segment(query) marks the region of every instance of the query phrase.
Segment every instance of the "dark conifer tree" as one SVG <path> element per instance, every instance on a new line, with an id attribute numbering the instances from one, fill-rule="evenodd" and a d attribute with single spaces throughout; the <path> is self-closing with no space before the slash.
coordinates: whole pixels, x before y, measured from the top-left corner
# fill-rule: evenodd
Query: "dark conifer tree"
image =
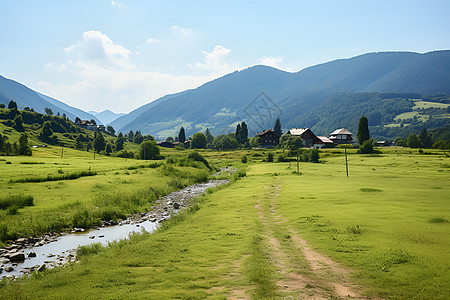
<path id="1" fill-rule="evenodd" d="M 181 127 L 178 135 L 178 140 L 180 143 L 184 143 L 186 141 L 185 130 L 183 127 Z"/>
<path id="2" fill-rule="evenodd" d="M 363 116 L 362 118 L 361 116 L 359 123 L 357 136 L 358 138 L 359 144 L 362 145 L 364 141 L 365 141 L 371 138 L 370 137 L 368 126 L 368 121 L 367 117 Z"/>
<path id="3" fill-rule="evenodd" d="M 210 134 L 209 128 L 207 128 L 205 134 L 205 135 L 207 139 L 207 143 L 209 144 L 213 142 L 214 138 L 211 133 Z"/>
<path id="4" fill-rule="evenodd" d="M 274 127 L 274 133 L 281 137 L 282 133 L 281 127 L 281 123 L 279 118 L 279 116 L 276 120 Z"/>

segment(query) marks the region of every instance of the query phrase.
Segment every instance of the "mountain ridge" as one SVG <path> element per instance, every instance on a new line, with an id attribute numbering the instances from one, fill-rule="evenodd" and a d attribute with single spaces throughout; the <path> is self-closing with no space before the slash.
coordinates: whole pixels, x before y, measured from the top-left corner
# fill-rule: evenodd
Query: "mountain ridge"
<path id="1" fill-rule="evenodd" d="M 262 91 L 270 98 L 272 106 L 280 108 L 282 121 L 286 127 L 296 127 L 300 125 L 299 119 L 304 117 L 305 112 L 319 105 L 326 99 L 337 92 L 366 92 L 437 94 L 450 94 L 450 50 L 444 50 L 425 53 L 403 52 L 382 52 L 368 53 L 350 58 L 336 60 L 309 67 L 294 73 L 290 73 L 266 66 L 254 66 L 240 71 L 236 71 L 206 83 L 200 87 L 167 97 L 157 98 L 158 103 L 152 105 L 148 104 L 134 110 L 132 118 L 125 116 L 118 119 L 121 123 L 112 122 L 117 131 L 139 130 L 143 133 L 149 133 L 161 138 L 174 135 L 179 127 L 184 126 L 189 134 L 208 128 L 215 134 L 231 132 L 238 121 L 246 121 L 254 133 L 267 127 L 273 126 L 270 121 L 263 125 L 252 122 L 252 116 L 246 115 L 244 111 Z M 314 127 L 315 123 L 304 124 L 308 127 Z"/>

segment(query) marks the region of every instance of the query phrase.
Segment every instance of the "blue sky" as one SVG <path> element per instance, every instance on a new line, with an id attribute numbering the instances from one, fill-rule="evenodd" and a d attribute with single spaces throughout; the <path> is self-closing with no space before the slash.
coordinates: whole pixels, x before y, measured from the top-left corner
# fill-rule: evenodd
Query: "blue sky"
<path id="1" fill-rule="evenodd" d="M 0 0 L 0 75 L 21 82 L 31 88 L 82 109 L 99 111 L 107 109 L 117 112 L 128 112 L 161 96 L 195 87 L 230 72 L 263 63 L 293 73 L 309 66 L 341 58 L 347 58 L 369 52 L 388 51 L 402 51 L 425 52 L 450 48 L 450 0 L 394 1 L 333 0 L 327 1 L 195 1 L 83 0 L 45 1 Z"/>

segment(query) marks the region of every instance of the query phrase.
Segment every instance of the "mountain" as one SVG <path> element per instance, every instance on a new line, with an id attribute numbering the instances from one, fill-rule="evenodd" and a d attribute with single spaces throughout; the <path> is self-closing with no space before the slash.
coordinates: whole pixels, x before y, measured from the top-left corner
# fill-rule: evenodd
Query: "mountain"
<path id="1" fill-rule="evenodd" d="M 62 102 L 55 99 L 39 93 L 13 80 L 0 76 L 0 103 L 4 103 L 7 107 L 9 101 L 14 100 L 17 104 L 19 109 L 23 109 L 25 107 L 33 108 L 36 112 L 45 113 L 44 109 L 49 107 L 56 115 L 59 111 L 61 115 L 64 114 L 71 120 L 75 120 L 76 116 L 82 119 L 93 119 L 100 124 L 100 121 L 92 115 L 81 110 L 70 106 Z"/>
<path id="2" fill-rule="evenodd" d="M 40 93 L 36 93 L 45 100 L 57 106 L 57 107 L 61 109 L 57 111 L 59 111 L 63 110 L 66 111 L 66 115 L 70 118 L 69 119 L 75 120 L 76 116 L 77 117 L 84 120 L 89 120 L 93 119 L 99 124 L 106 124 L 101 121 L 101 119 L 90 113 L 84 111 L 80 109 L 72 107 L 60 101 Z M 72 119 L 71 115 L 75 117 Z M 54 111 L 54 113 L 58 113 L 56 112 Z M 70 114 L 71 116 L 68 115 Z"/>
<path id="3" fill-rule="evenodd" d="M 421 95 L 436 94 L 450 95 L 450 50 L 422 54 L 409 52 L 390 52 L 370 53 L 347 59 L 337 60 L 307 68 L 295 73 L 291 73 L 265 66 L 256 66 L 240 71 L 234 72 L 207 83 L 195 89 L 163 97 L 111 122 L 116 131 L 140 130 L 143 134 L 150 134 L 162 138 L 175 135 L 182 125 L 189 135 L 209 127 L 214 135 L 233 131 L 237 122 L 247 121 L 250 135 L 273 126 L 276 116 L 280 116 L 284 128 L 301 127 L 319 128 L 324 131 L 317 134 L 327 135 L 329 128 L 334 124 L 320 125 L 327 116 L 316 109 L 330 109 L 329 105 L 341 106 L 342 93 L 366 93 L 366 108 L 371 103 L 389 95 L 393 98 L 407 100 L 404 95 L 408 93 L 420 98 Z M 349 106 L 345 108 L 350 112 L 358 103 L 356 94 L 347 94 L 353 101 L 346 101 Z M 339 121 L 339 126 L 346 127 L 353 126 L 354 118 L 346 118 Z M 404 103 L 406 111 L 412 111 L 414 106 L 410 99 Z M 368 113 L 363 108 L 358 108 L 358 119 L 361 112 Z M 381 113 L 386 111 L 381 106 L 375 108 Z M 381 93 L 389 93 L 383 96 L 374 93 Z"/>
<path id="4" fill-rule="evenodd" d="M 104 110 L 104 111 L 97 113 L 99 112 L 94 112 L 90 111 L 88 112 L 94 115 L 94 116 L 100 120 L 102 124 L 106 125 L 111 123 L 111 122 L 124 115 L 127 115 L 124 113 L 115 113 L 109 110 Z"/>

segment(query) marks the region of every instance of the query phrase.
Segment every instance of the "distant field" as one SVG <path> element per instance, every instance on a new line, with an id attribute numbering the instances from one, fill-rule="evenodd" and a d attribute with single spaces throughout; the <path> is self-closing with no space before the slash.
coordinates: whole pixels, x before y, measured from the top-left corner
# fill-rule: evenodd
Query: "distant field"
<path id="1" fill-rule="evenodd" d="M 435 108 L 440 108 L 445 109 L 450 105 L 448 104 L 440 103 L 424 101 L 415 101 L 414 104 L 415 104 L 413 108 L 413 109 L 417 109 L 420 108 L 420 109 L 424 108 L 424 109 L 432 107 Z"/>
<path id="2" fill-rule="evenodd" d="M 428 116 L 424 115 L 421 115 L 420 112 L 416 111 L 411 111 L 413 112 L 408 112 L 397 115 L 394 119 L 395 120 L 401 119 L 399 120 L 411 119 L 417 116 L 418 119 L 423 121 L 424 123 L 427 119 L 428 121 Z"/>
<path id="3" fill-rule="evenodd" d="M 248 297 L 253 298 L 311 297 L 338 298 L 332 282 L 345 282 L 364 296 L 400 299 L 449 299 L 450 235 L 450 159 L 445 152 L 427 150 L 428 156 L 409 149 L 389 148 L 380 156 L 356 155 L 353 149 L 349 151 L 349 178 L 345 174 L 345 160 L 341 149 L 332 149 L 321 152 L 322 164 L 300 163 L 301 176 L 292 173 L 296 165 L 261 162 L 268 150 L 222 152 L 202 151 L 203 155 L 213 162 L 247 168 L 247 176 L 228 187 L 223 188 L 202 198 L 199 207 L 168 224 L 165 229 L 154 234 L 137 237 L 128 242 L 116 243 L 95 254 L 81 256 L 81 263 L 60 269 L 46 271 L 27 280 L 21 280 L 0 289 L 0 298 L 37 297 L 67 298 L 75 295 L 84 298 L 94 294 L 99 298 L 210 298 L 215 299 Z M 298 238 L 307 240 L 312 250 L 325 255 L 338 262 L 348 272 L 347 279 L 325 274 L 311 268 L 311 258 L 304 258 L 298 248 Z M 158 177 L 152 168 L 144 173 L 135 175 L 115 174 L 107 171 L 96 184 L 108 187 L 116 186 L 124 189 L 149 177 L 151 182 Z M 164 155 L 181 155 L 182 151 L 166 149 Z M 250 160 L 246 165 L 239 162 L 244 152 Z M 85 190 L 92 194 L 96 186 L 85 185 Z"/>

